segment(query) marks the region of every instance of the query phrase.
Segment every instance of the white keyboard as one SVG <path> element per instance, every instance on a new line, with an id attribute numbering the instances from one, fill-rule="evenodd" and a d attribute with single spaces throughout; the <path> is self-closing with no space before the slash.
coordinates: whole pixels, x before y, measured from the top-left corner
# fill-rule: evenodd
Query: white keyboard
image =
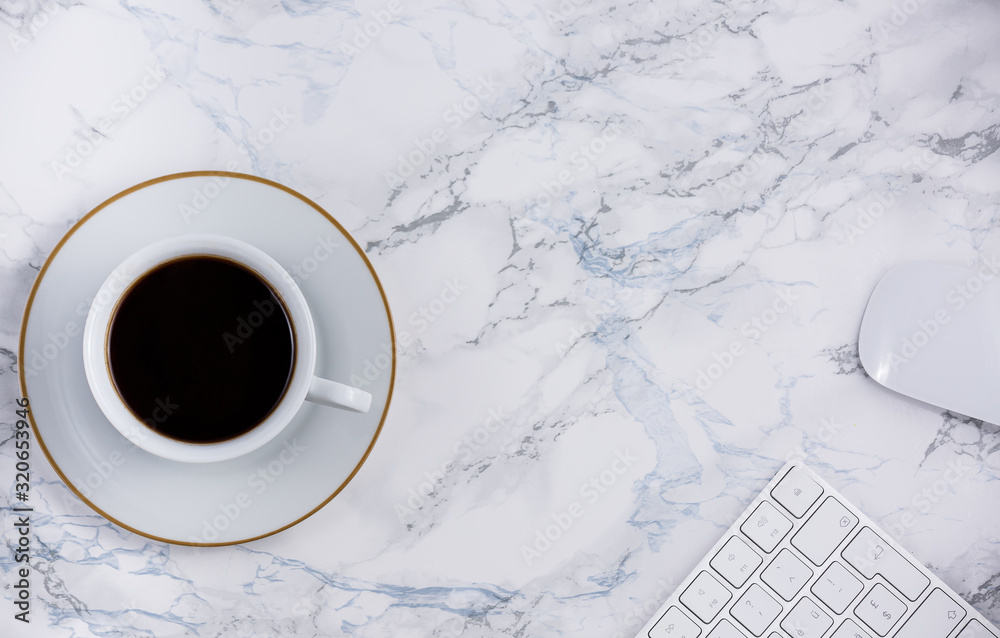
<path id="1" fill-rule="evenodd" d="M 1000 638 L 998 630 L 811 470 L 795 462 L 785 465 L 635 638 Z"/>

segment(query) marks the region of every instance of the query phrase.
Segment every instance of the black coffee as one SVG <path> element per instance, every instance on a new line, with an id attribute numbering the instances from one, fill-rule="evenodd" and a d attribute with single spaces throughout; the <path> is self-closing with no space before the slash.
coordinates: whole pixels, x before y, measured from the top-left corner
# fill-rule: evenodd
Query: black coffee
<path id="1" fill-rule="evenodd" d="M 108 366 L 119 395 L 134 415 L 158 433 L 181 441 L 207 443 L 223 441 L 240 435 L 259 425 L 280 401 L 290 380 L 295 358 L 294 335 L 285 307 L 269 285 L 249 269 L 223 258 L 191 255 L 159 265 L 133 284 L 124 296 L 114 314 L 108 340 Z"/>

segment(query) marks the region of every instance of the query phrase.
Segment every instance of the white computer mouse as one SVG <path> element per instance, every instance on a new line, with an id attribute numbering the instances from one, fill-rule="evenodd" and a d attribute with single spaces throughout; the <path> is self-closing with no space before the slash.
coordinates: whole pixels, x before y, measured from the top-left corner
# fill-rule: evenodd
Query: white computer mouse
<path id="1" fill-rule="evenodd" d="M 887 388 L 921 401 L 967 416 L 1000 425 L 1000 261 L 987 257 L 976 270 L 925 261 L 894 266 L 877 284 L 866 307 L 859 334 L 859 352 L 861 363 L 869 375 Z"/>

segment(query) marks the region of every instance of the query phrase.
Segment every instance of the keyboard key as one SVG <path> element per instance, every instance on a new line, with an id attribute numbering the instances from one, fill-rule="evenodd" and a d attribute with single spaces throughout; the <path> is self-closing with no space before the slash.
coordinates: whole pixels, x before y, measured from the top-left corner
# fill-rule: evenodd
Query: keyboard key
<path id="1" fill-rule="evenodd" d="M 895 638 L 946 638 L 961 622 L 967 614 L 963 607 L 939 588 L 935 588 L 898 631 Z"/>
<path id="2" fill-rule="evenodd" d="M 682 587 L 677 588 L 633 638 L 1000 638 L 1000 631 L 950 589 L 932 577 L 930 571 L 891 540 L 887 534 L 823 480 L 799 463 L 788 463 L 745 510 L 712 551 L 694 566 Z"/>
<path id="3" fill-rule="evenodd" d="M 911 601 L 916 601 L 930 584 L 930 580 L 894 549 L 869 527 L 864 527 L 842 552 L 843 558 L 869 580 L 878 573 Z"/>
<path id="4" fill-rule="evenodd" d="M 832 625 L 834 621 L 812 601 L 804 596 L 785 617 L 779 625 L 793 638 L 821 638 Z"/>
<path id="5" fill-rule="evenodd" d="M 796 518 L 801 518 L 823 493 L 823 488 L 810 477 L 805 470 L 794 466 L 775 487 L 770 495 Z"/>
<path id="6" fill-rule="evenodd" d="M 693 621 L 688 618 L 680 609 L 672 605 L 648 633 L 649 638 L 697 638 L 701 633 L 700 627 Z"/>
<path id="7" fill-rule="evenodd" d="M 853 601 L 863 590 L 863 583 L 838 562 L 834 562 L 830 566 L 812 586 L 811 590 L 814 595 L 828 606 L 834 613 L 842 614 Z"/>
<path id="8" fill-rule="evenodd" d="M 958 635 L 957 638 L 1000 638 L 977 620 L 973 618 Z"/>
<path id="9" fill-rule="evenodd" d="M 741 527 L 741 531 L 765 552 L 769 554 L 792 528 L 792 523 L 769 502 L 763 501 Z"/>
<path id="10" fill-rule="evenodd" d="M 822 565 L 858 524 L 858 518 L 832 496 L 826 499 L 792 538 L 790 542 L 818 567 Z"/>
<path id="11" fill-rule="evenodd" d="M 728 589 L 706 571 L 702 571 L 680 597 L 680 602 L 705 623 L 712 622 L 725 605 L 733 597 Z"/>
<path id="12" fill-rule="evenodd" d="M 708 634 L 707 638 L 747 638 L 733 625 L 728 620 L 724 619 Z"/>
<path id="13" fill-rule="evenodd" d="M 732 536 L 710 562 L 712 567 L 735 588 L 741 588 L 762 562 L 761 557 L 738 536 Z"/>
<path id="14" fill-rule="evenodd" d="M 760 636 L 782 611 L 782 605 L 765 592 L 763 588 L 756 584 L 752 584 L 744 594 L 733 606 L 730 612 L 741 624 L 755 636 Z"/>
<path id="15" fill-rule="evenodd" d="M 872 638 L 863 630 L 852 620 L 848 617 L 834 633 L 830 638 Z"/>
<path id="16" fill-rule="evenodd" d="M 808 566 L 787 549 L 782 549 L 771 563 L 761 574 L 761 580 L 768 584 L 774 591 L 786 601 L 790 602 L 812 576 L 813 572 Z"/>
<path id="17" fill-rule="evenodd" d="M 880 636 L 885 636 L 888 632 L 905 613 L 907 608 L 905 604 L 897 598 L 885 587 L 881 584 L 876 584 L 869 593 L 855 609 L 855 615 L 859 618 Z"/>

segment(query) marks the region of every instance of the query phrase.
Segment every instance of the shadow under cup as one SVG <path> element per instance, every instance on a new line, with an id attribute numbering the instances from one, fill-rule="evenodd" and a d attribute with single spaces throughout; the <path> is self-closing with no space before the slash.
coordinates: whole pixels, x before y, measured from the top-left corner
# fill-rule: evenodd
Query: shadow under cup
<path id="1" fill-rule="evenodd" d="M 106 359 L 109 376 L 118 395 L 131 414 L 156 433 L 185 443 L 218 444 L 248 433 L 266 420 L 281 402 L 289 386 L 296 361 L 295 332 L 284 302 L 268 282 L 248 267 L 230 259 L 213 255 L 184 255 L 159 264 L 141 276 L 125 291 L 113 312 L 106 340 Z"/>

